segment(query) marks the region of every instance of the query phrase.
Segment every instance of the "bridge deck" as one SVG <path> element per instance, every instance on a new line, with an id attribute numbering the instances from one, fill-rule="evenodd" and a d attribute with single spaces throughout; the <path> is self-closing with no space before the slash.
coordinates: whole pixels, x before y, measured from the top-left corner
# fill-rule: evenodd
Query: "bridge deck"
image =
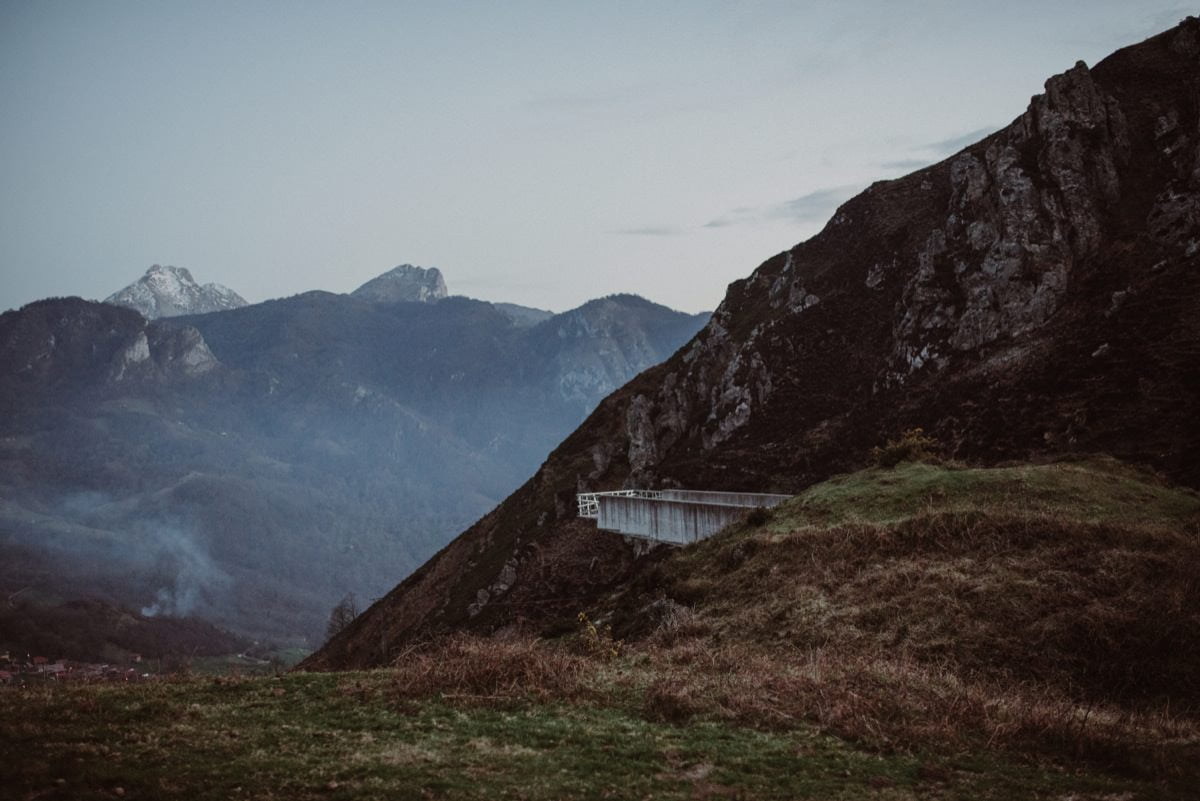
<path id="1" fill-rule="evenodd" d="M 792 496 L 763 493 L 741 493 L 672 489 L 668 490 L 627 490 L 593 493 L 580 493 L 577 498 L 580 517 L 597 520 L 598 529 L 674 544 L 685 544 L 705 539 L 742 516 L 750 509 L 760 507 L 771 509 Z"/>

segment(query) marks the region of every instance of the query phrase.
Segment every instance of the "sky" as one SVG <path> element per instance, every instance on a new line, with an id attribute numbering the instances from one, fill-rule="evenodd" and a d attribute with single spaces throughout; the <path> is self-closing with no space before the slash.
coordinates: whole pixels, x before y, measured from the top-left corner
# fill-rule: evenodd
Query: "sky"
<path id="1" fill-rule="evenodd" d="M 101 299 L 137 279 L 153 263 L 187 267 L 199 282 L 222 282 L 253 302 L 315 289 L 344 293 L 400 263 L 440 268 L 452 293 L 561 311 L 606 294 L 629 291 L 687 312 L 715 309 L 730 282 L 747 275 L 763 260 L 817 233 L 839 204 L 875 180 L 896 177 L 941 159 L 1019 116 L 1049 76 L 1155 34 L 1197 10 L 1175 0 L 826 2 L 597 1 L 409 2 L 223 0 L 0 0 L 0 311 L 51 295 Z"/>

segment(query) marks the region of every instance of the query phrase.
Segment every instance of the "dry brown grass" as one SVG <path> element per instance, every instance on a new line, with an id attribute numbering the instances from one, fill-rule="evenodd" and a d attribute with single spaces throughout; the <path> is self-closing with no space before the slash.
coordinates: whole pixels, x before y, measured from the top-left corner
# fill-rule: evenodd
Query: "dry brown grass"
<path id="1" fill-rule="evenodd" d="M 1200 593 L 1200 542 L 1193 533 L 1170 527 L 1082 522 L 1057 515 L 927 511 L 896 524 L 852 523 L 785 533 L 759 533 L 747 539 L 718 543 L 672 564 L 664 577 L 665 592 L 696 607 L 694 613 L 719 635 L 749 644 L 784 646 L 805 650 L 831 647 L 867 654 L 885 653 L 997 679 L 1046 684 L 1078 699 L 1173 699 L 1177 704 L 1200 705 Z"/>
<path id="2" fill-rule="evenodd" d="M 775 731 L 810 725 L 884 752 L 1015 753 L 1027 758 L 1078 761 L 1154 776 L 1200 779 L 1200 542 L 1195 498 L 1107 469 L 1029 468 L 1002 485 L 980 472 L 911 467 L 904 474 L 870 473 L 858 489 L 847 480 L 823 492 L 811 506 L 784 508 L 760 526 L 743 526 L 649 567 L 640 582 L 599 610 L 628 641 L 624 649 L 587 647 L 587 635 L 559 642 L 455 636 L 413 652 L 397 663 L 397 692 L 402 699 L 435 695 L 465 701 L 524 698 L 617 706 L 653 720 L 681 724 L 701 719 Z"/>
<path id="3" fill-rule="evenodd" d="M 1132 707 L 1111 703 L 1083 703 L 1049 686 L 963 675 L 952 667 L 927 664 L 905 655 L 826 648 L 808 650 L 760 649 L 738 643 L 717 644 L 697 627 L 695 634 L 678 634 L 665 646 L 656 634 L 615 660 L 589 657 L 554 642 L 525 637 L 503 639 L 457 634 L 430 643 L 398 659 L 391 681 L 391 696 L 401 703 L 434 697 L 467 706 L 528 701 L 578 703 L 629 709 L 652 721 L 685 725 L 694 720 L 714 720 L 751 728 L 780 731 L 809 724 L 882 752 L 932 751 L 953 753 L 995 749 L 1010 753 L 1077 760 L 1144 776 L 1194 776 L 1200 760 L 1200 720 L 1164 707 Z"/>
<path id="4" fill-rule="evenodd" d="M 964 678 L 952 669 L 928 665 L 903 656 L 870 655 L 835 649 L 821 649 L 800 653 L 749 653 L 740 645 L 714 646 L 700 639 L 669 649 L 651 649 L 644 712 L 653 719 L 680 723 L 696 717 L 712 717 L 754 727 L 788 728 L 803 722 L 817 723 L 826 730 L 883 751 L 937 750 L 964 751 L 984 746 L 1014 752 L 1069 757 L 1147 775 L 1192 775 L 1200 752 L 1200 720 L 1165 708 L 1131 708 L 1102 703 L 1084 704 L 1050 687 L 1025 683 L 999 682 L 979 677 Z"/>
<path id="5" fill-rule="evenodd" d="M 642 610 L 643 616 L 649 618 L 653 624 L 646 642 L 650 646 L 669 647 L 681 641 L 703 636 L 711 633 L 711 626 L 692 607 L 686 606 L 668 598 L 662 598 L 656 600 Z"/>
<path id="6" fill-rule="evenodd" d="M 499 639 L 459 633 L 414 648 L 399 657 L 394 664 L 394 694 L 399 699 L 417 699 L 440 695 L 451 699 L 489 701 L 523 699 L 521 698 L 571 700 L 581 697 L 587 688 L 584 675 L 589 663 L 584 657 L 525 635 Z"/>

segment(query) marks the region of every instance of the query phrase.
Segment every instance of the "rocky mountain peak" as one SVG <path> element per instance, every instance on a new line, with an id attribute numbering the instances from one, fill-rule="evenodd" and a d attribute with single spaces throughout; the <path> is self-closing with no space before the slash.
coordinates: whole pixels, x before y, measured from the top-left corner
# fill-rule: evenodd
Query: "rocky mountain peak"
<path id="1" fill-rule="evenodd" d="M 139 280 L 106 298 L 104 302 L 134 309 L 148 319 L 205 313 L 242 307 L 248 304 L 241 296 L 227 287 L 214 283 L 199 285 L 187 269 L 156 264 L 150 267 Z"/>
<path id="2" fill-rule="evenodd" d="M 433 303 L 448 296 L 447 289 L 441 272 L 436 268 L 423 268 L 408 264 L 403 264 L 365 283 L 351 293 L 352 296 L 376 302 L 418 302 Z"/>
<path id="3" fill-rule="evenodd" d="M 929 391 L 949 398 L 948 382 L 1016 380 L 1067 339 L 1114 323 L 1113 298 L 1146 297 L 1200 250 L 1196 108 L 1183 89 L 1195 80 L 1200 22 L 1191 17 L 1175 29 L 1117 53 L 1092 69 L 1082 62 L 1050 79 L 1015 122 L 939 163 L 897 180 L 878 182 L 842 206 L 818 236 L 768 260 L 744 281 L 737 282 L 661 393 L 650 394 L 631 406 L 630 459 L 635 483 L 660 479 L 661 455 L 682 440 L 709 452 L 735 439 L 760 437 L 788 407 L 787 421 L 805 436 L 864 435 L 865 421 L 850 422 L 849 406 L 826 405 L 821 399 L 835 396 L 865 411 L 892 395 L 918 412 Z M 1103 346 L 1103 338 L 1082 347 L 1090 354 Z M 793 393 L 804 402 L 791 409 L 785 398 Z M 976 445 L 998 433 L 977 431 Z M 856 318 L 853 330 L 837 321 Z M 1058 434 L 1042 431 L 1045 442 Z"/>

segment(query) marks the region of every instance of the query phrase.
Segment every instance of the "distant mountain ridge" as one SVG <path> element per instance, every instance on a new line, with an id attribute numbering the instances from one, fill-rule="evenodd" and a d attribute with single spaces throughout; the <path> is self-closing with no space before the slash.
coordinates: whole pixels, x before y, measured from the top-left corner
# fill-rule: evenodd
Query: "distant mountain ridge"
<path id="1" fill-rule="evenodd" d="M 133 309 L 149 320 L 165 317 L 205 313 L 243 307 L 248 303 L 234 291 L 220 284 L 210 283 L 200 286 L 187 269 L 155 264 L 140 279 L 106 298 L 104 302 Z"/>
<path id="2" fill-rule="evenodd" d="M 132 309 L 73 298 L 44 300 L 0 316 L 0 590 L 34 586 L 59 597 L 93 596 L 155 614 L 198 615 L 246 635 L 318 643 L 330 608 L 349 590 L 366 600 L 376 596 L 506 495 L 599 400 L 641 370 L 671 354 L 706 321 L 627 294 L 601 299 L 564 314 L 520 313 L 485 302 L 450 296 L 435 303 L 370 299 L 317 291 L 219 312 L 148 320 Z"/>
<path id="3" fill-rule="evenodd" d="M 555 313 L 550 311 L 511 303 L 493 302 L 494 306 L 512 320 L 514 324 L 523 327 L 536 325 L 553 317 Z"/>

